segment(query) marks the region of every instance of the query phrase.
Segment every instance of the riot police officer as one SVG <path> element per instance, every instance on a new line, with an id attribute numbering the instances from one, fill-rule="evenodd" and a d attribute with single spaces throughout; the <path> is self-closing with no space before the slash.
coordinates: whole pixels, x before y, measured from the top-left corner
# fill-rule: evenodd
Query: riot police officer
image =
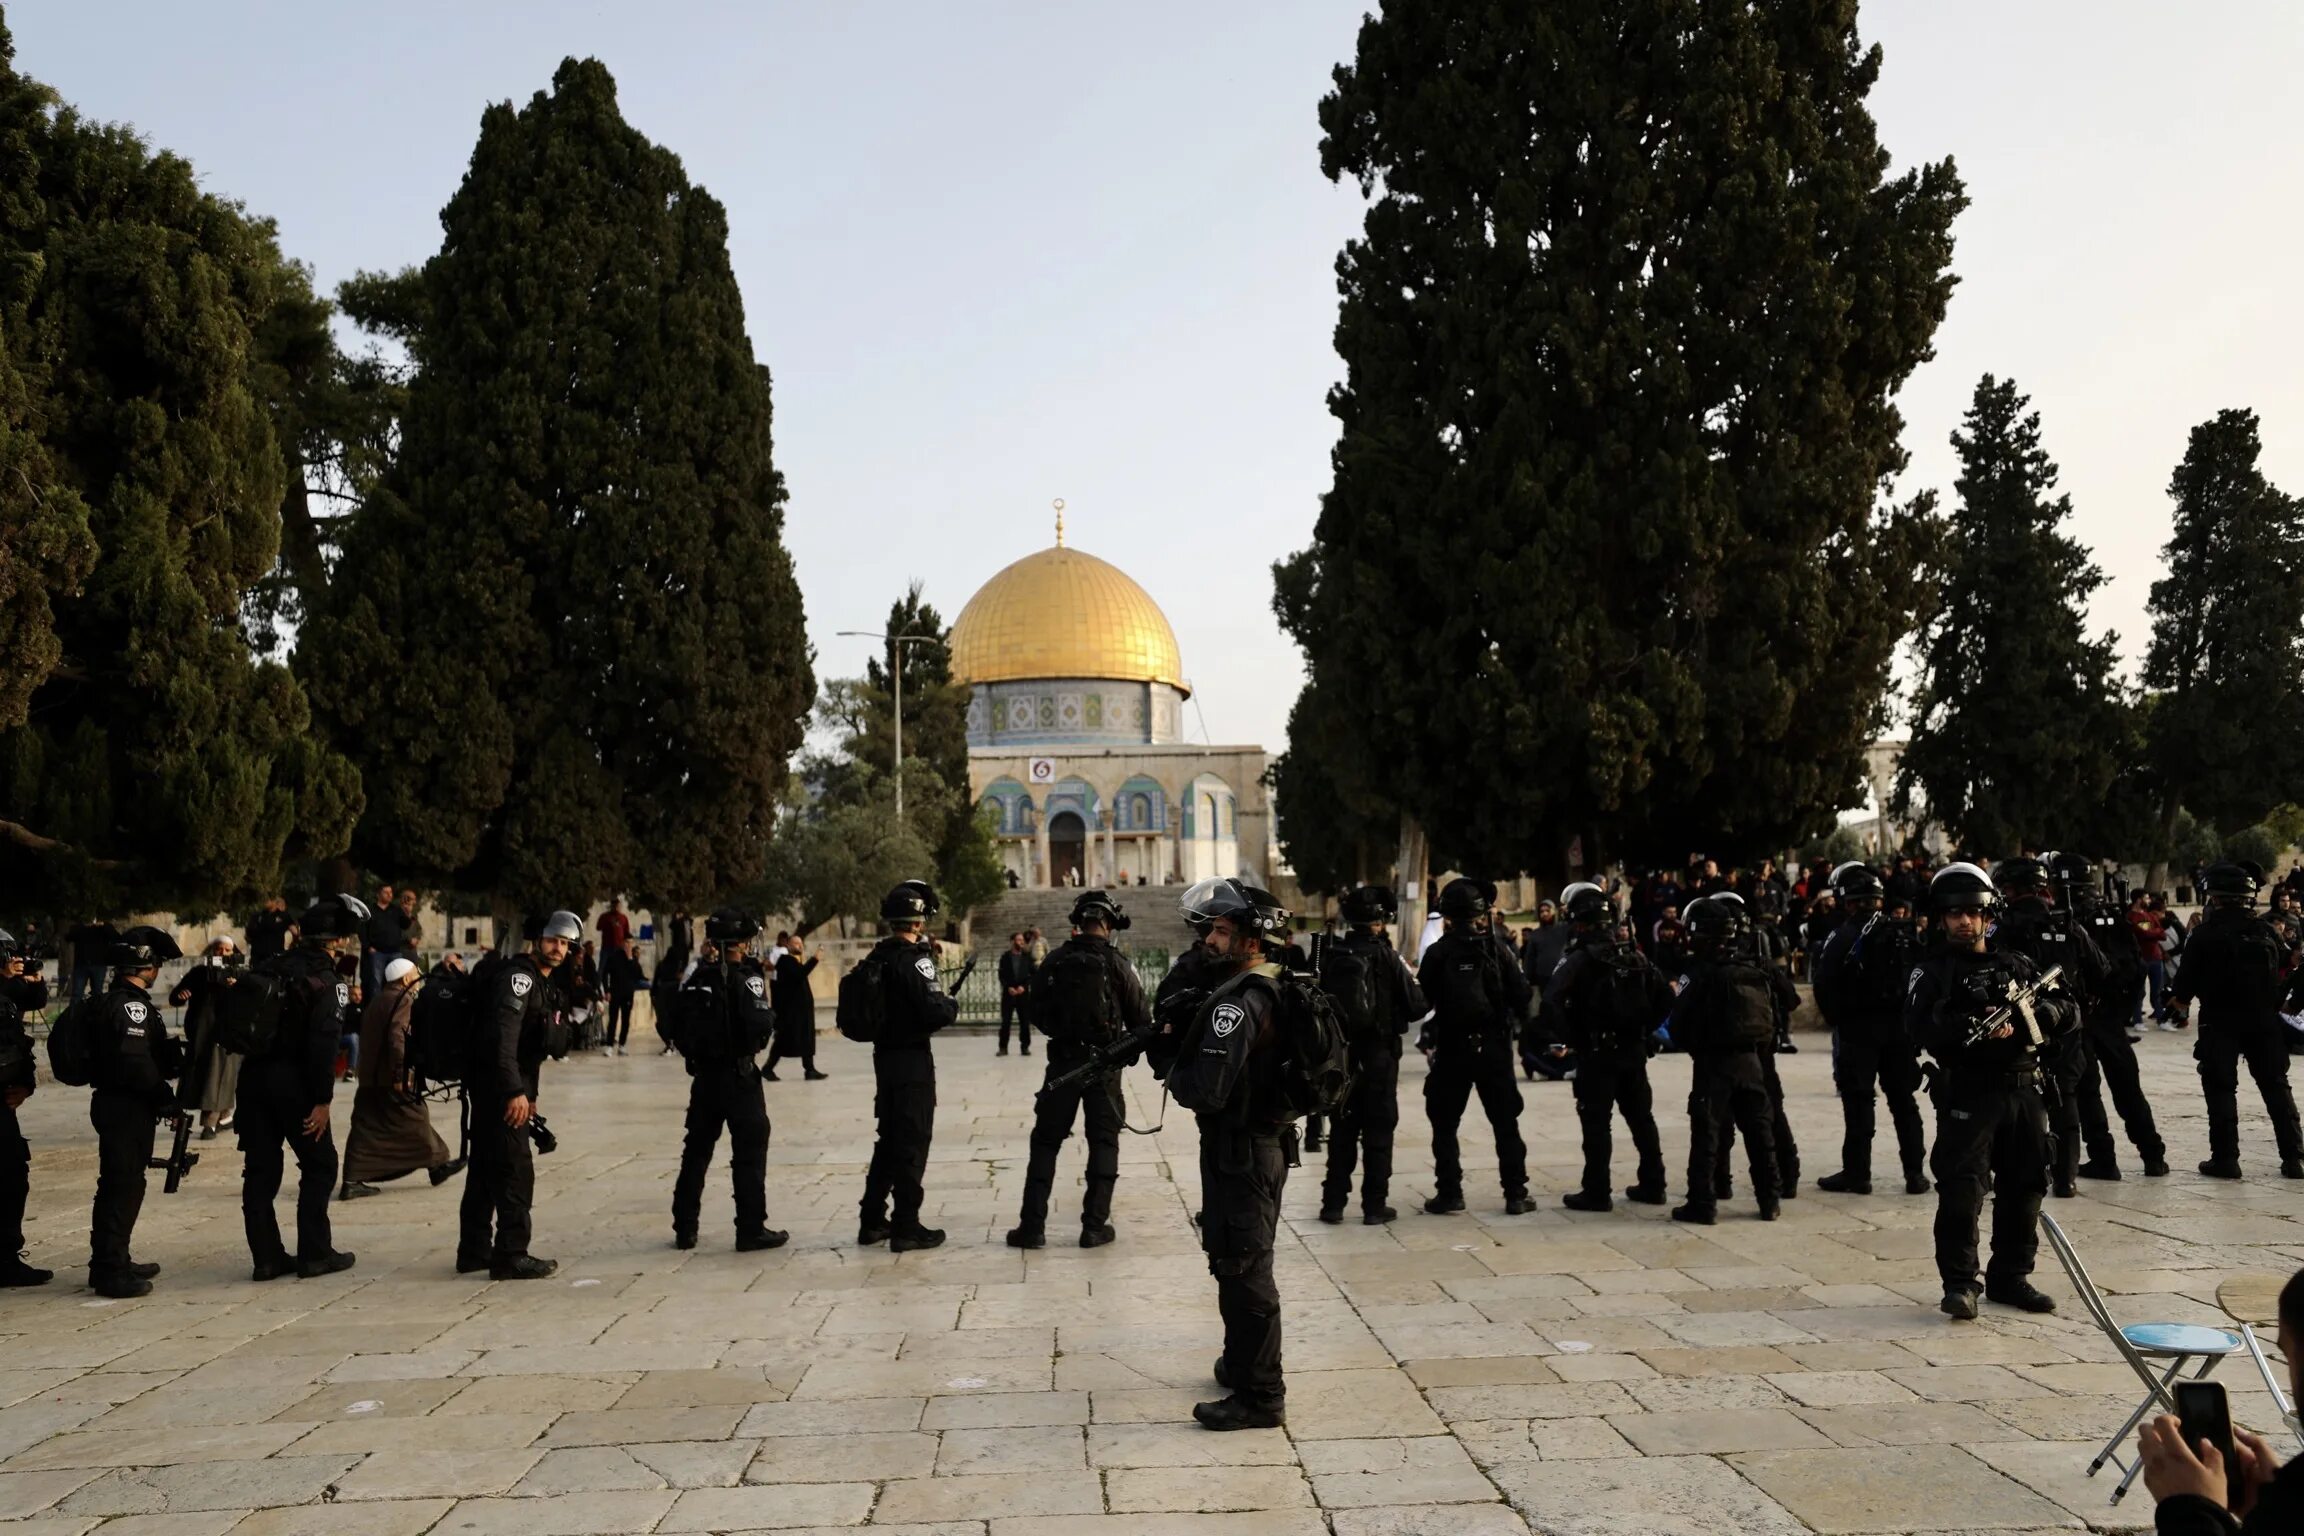
<path id="1" fill-rule="evenodd" d="M 1673 989 L 1654 964 L 1633 945 L 1615 938 L 1615 903 L 1595 884 L 1580 881 L 1564 891 L 1562 901 L 1570 931 L 1567 950 L 1544 989 L 1544 1012 L 1559 1021 L 1579 1065 L 1572 1085 L 1581 1129 L 1584 1164 L 1581 1188 L 1563 1197 L 1563 1205 L 1577 1211 L 1602 1212 L 1612 1210 L 1612 1119 L 1622 1113 L 1637 1156 L 1636 1182 L 1623 1192 L 1634 1203 L 1664 1204 L 1667 1180 L 1646 1064 L 1656 1047 L 1655 1032 L 1672 1010 Z"/>
<path id="2" fill-rule="evenodd" d="M 2053 906 L 2053 882 L 2046 864 L 2035 857 L 2002 860 L 1993 876 L 2007 909 L 1993 936 L 1999 949 L 2024 954 L 2041 973 L 2062 966 L 2062 988 L 2081 1018 L 2110 985 L 2110 970 L 2100 951 L 2069 909 Z M 2081 1084 L 2087 1065 L 2085 1029 L 2077 1027 L 2051 1041 L 2041 1060 L 2051 1140 L 2051 1189 L 2056 1198 L 2074 1198 L 2081 1151 Z"/>
<path id="3" fill-rule="evenodd" d="M 17 1111 L 36 1089 L 36 1064 L 24 1015 L 46 1005 L 46 983 L 27 975 L 13 936 L 0 930 L 0 1289 L 43 1285 L 53 1278 L 53 1272 L 26 1262 L 23 1220 L 29 1193 L 29 1147 L 18 1122 Z"/>
<path id="4" fill-rule="evenodd" d="M 1424 953 L 1418 978 L 1433 1011 L 1429 1031 L 1433 1049 L 1424 1091 L 1433 1144 L 1436 1190 L 1423 1209 L 1435 1215 L 1465 1210 L 1457 1130 L 1470 1097 L 1476 1092 L 1493 1129 L 1507 1214 L 1521 1214 L 1536 1209 L 1527 1192 L 1525 1146 L 1516 1125 L 1524 1103 L 1514 1071 L 1515 1023 L 1524 1016 L 1533 993 L 1524 975 L 1488 931 L 1489 904 L 1482 886 L 1460 877 L 1439 893 L 1443 930 Z"/>
<path id="5" fill-rule="evenodd" d="M 1923 1080 L 1915 1047 L 1904 1027 L 1905 990 L 1919 951 L 1919 932 L 1912 922 L 1883 915 L 1884 883 L 1872 868 L 1854 860 L 1835 869 L 1829 880 L 1843 915 L 1816 957 L 1814 997 L 1833 1033 L 1833 1074 L 1845 1121 L 1840 1170 L 1817 1180 L 1817 1187 L 1828 1192 L 1870 1195 L 1877 1094 L 1887 1099 L 1908 1194 L 1926 1194 L 1933 1188 L 1925 1173 L 1926 1131 L 1917 1096 Z"/>
<path id="6" fill-rule="evenodd" d="M 1785 964 L 1780 934 L 1772 936 L 1754 923 L 1745 899 L 1734 890 L 1718 890 L 1706 899 L 1717 901 L 1735 928 L 1735 947 L 1742 961 L 1770 977 L 1768 988 L 1774 1020 L 1774 1039 L 1771 1049 L 1759 1053 L 1759 1065 L 1771 1123 L 1776 1197 L 1780 1200 L 1797 1198 L 1801 1171 L 1797 1139 L 1787 1116 L 1784 1091 L 1776 1059 L 1779 1054 L 1797 1054 L 1790 1038 L 1790 1020 L 1798 1005 L 1798 995 Z M 1718 1119 L 1717 1199 L 1727 1199 L 1732 1194 L 1728 1172 L 1737 1125 L 1732 1114 Z"/>
<path id="7" fill-rule="evenodd" d="M 1214 1431 L 1284 1426 L 1281 1309 L 1272 1263 L 1279 1208 L 1296 1141 L 1277 1087 L 1277 1005 L 1280 967 L 1268 958 L 1287 938 L 1288 914 L 1268 891 L 1224 880 L 1203 893 L 1194 908 L 1210 926 L 1205 943 L 1212 966 L 1229 972 L 1209 994 L 1174 1046 L 1178 1052 L 1167 1080 L 1176 1102 L 1195 1113 L 1200 1132 L 1201 1240 L 1217 1285 L 1225 1345 L 1215 1367 L 1216 1380 L 1231 1395 L 1194 1406 L 1195 1421 Z"/>
<path id="8" fill-rule="evenodd" d="M 2057 854 L 2048 863 L 2061 904 L 2093 942 L 2105 964 L 2105 981 L 2096 993 L 2082 1000 L 2084 1065 L 2076 1096 L 2086 1160 L 2075 1170 L 2080 1178 L 2117 1181 L 2122 1176 L 2104 1102 L 2106 1088 L 2149 1178 L 2167 1175 L 2166 1148 L 2141 1085 L 2135 1046 L 2126 1031 L 2134 1000 L 2145 979 L 2136 933 L 2119 912 L 2101 904 L 2094 865 L 2077 855 Z"/>
<path id="9" fill-rule="evenodd" d="M 1068 918 L 1074 932 L 1037 970 L 1029 1012 L 1046 1042 L 1044 1084 L 1051 1084 L 1124 1035 L 1146 1035 L 1152 1017 L 1133 964 L 1113 945 L 1112 934 L 1128 927 L 1130 919 L 1103 890 L 1088 890 L 1075 901 Z M 1121 1077 L 1127 1061 L 1114 1057 L 1100 1070 L 1062 1090 L 1044 1089 L 1038 1098 L 1018 1225 L 1006 1234 L 1008 1246 L 1033 1250 L 1045 1246 L 1045 1226 L 1059 1155 L 1076 1119 L 1083 1122 L 1088 1155 L 1079 1244 L 1094 1249 L 1116 1239 L 1110 1216 L 1119 1167 L 1119 1141 L 1124 1119 Z"/>
<path id="10" fill-rule="evenodd" d="M 467 1056 L 465 1090 L 471 1113 L 471 1149 L 462 1201 L 456 1267 L 460 1274 L 486 1269 L 494 1280 L 538 1280 L 556 1273 L 557 1262 L 531 1254 L 534 1171 L 532 1144 L 542 1061 L 550 1052 L 555 999 L 549 980 L 582 939 L 582 923 L 572 911 L 556 910 L 531 927 L 526 951 L 490 969 L 479 980 L 478 1016 Z"/>
<path id="11" fill-rule="evenodd" d="M 1356 1157 L 1362 1164 L 1363 1224 L 1380 1225 L 1396 1219 L 1397 1213 L 1388 1203 L 1398 1111 L 1398 1078 L 1404 1032 L 1431 1012 L 1419 984 L 1390 942 L 1388 926 L 1398 913 L 1392 890 L 1373 885 L 1357 888 L 1342 899 L 1339 910 L 1349 929 L 1339 944 L 1366 973 L 1369 1001 L 1376 1012 L 1363 1035 L 1351 1041 L 1353 1092 L 1331 1128 L 1319 1216 L 1324 1223 L 1340 1224 L 1351 1192 Z"/>
<path id="12" fill-rule="evenodd" d="M 771 1133 L 757 1056 L 774 1038 L 776 1015 L 768 997 L 767 973 L 749 951 L 761 928 L 751 914 L 726 906 L 708 916 L 706 930 L 719 958 L 699 966 L 675 997 L 672 1036 L 691 1078 L 681 1162 L 674 1186 L 672 1212 L 675 1247 L 686 1251 L 697 1244 L 704 1183 L 724 1125 L 728 1131 L 736 1221 L 735 1246 L 738 1252 L 774 1249 L 788 1241 L 788 1232 L 767 1227 L 765 1192 L 766 1159 Z"/>
<path id="13" fill-rule="evenodd" d="M 185 1061 L 180 1043 L 167 1034 L 163 1014 L 150 995 L 162 962 L 182 957 L 180 949 L 169 933 L 141 924 L 124 932 L 106 956 L 115 968 L 111 989 L 93 1004 L 97 1011 L 89 1029 L 91 1095 L 88 1114 L 98 1137 L 98 1175 L 91 1216 L 89 1284 L 100 1296 L 124 1299 L 148 1295 L 160 1265 L 132 1260 L 131 1235 L 144 1199 L 147 1169 L 155 1146 L 157 1118 L 176 1106 L 169 1082 L 181 1073 Z"/>
<path id="14" fill-rule="evenodd" d="M 2208 914 L 2190 940 L 2171 995 L 2181 1018 L 2197 999 L 2202 1012 L 2194 1052 L 2209 1118 L 2210 1157 L 2199 1165 L 2200 1173 L 2213 1178 L 2240 1179 L 2237 1096 L 2238 1063 L 2245 1058 L 2271 1120 L 2284 1177 L 2304 1179 L 2304 1134 L 2290 1086 L 2286 1031 L 2278 1012 L 2285 945 L 2272 926 L 2253 912 L 2261 881 L 2239 864 L 2221 861 L 2206 872 L 2203 883 L 2208 902 Z"/>
<path id="15" fill-rule="evenodd" d="M 873 1046 L 877 1132 L 860 1209 L 859 1244 L 888 1241 L 894 1253 L 941 1246 L 946 1233 L 922 1225 L 923 1180 L 933 1133 L 936 1087 L 931 1036 L 957 1018 L 957 1002 L 938 986 L 935 949 L 926 924 L 940 909 L 935 891 L 924 881 L 908 880 L 894 887 L 883 899 L 880 912 L 887 933 L 865 959 L 878 977 L 883 1020 Z"/>
<path id="16" fill-rule="evenodd" d="M 1758 964 L 1751 952 L 1742 905 L 1717 894 L 1694 901 L 1684 914 L 1694 955 L 1686 988 L 1672 1009 L 1670 1036 L 1691 1058 L 1688 1200 L 1671 1211 L 1673 1220 L 1708 1225 L 1716 1222 L 1716 1204 L 1726 1180 L 1725 1161 L 1733 1130 L 1743 1133 L 1758 1214 L 1764 1221 L 1778 1219 L 1780 1192 L 1774 1118 L 1763 1061 L 1774 1058 L 1779 1013 L 1792 984 L 1779 970 Z"/>
<path id="17" fill-rule="evenodd" d="M 2043 1057 L 2055 1039 L 2077 1028 L 2077 1010 L 2067 996 L 2045 988 L 2026 1000 L 2041 974 L 2027 955 L 1993 947 L 1987 928 L 2000 896 L 1990 877 L 1972 863 L 1950 863 L 1932 878 L 1928 897 L 1935 924 L 1926 955 L 1911 979 L 1906 1012 L 1907 1030 L 1940 1067 L 1933 1086 L 1938 1134 L 1931 1161 L 1940 1199 L 1934 1226 L 1935 1257 L 1944 1291 L 1940 1309 L 1957 1321 L 1978 1316 L 1977 1296 L 2033 1313 L 2054 1311 L 2054 1302 L 2029 1282 L 2037 1250 L 2037 1217 L 2048 1182 L 2048 1130 L 2042 1088 Z M 1979 1223 L 1987 1188 L 1993 1198 L 1992 1253 L 1980 1287 L 1977 1277 Z"/>
<path id="18" fill-rule="evenodd" d="M 301 917 L 296 945 L 254 966 L 246 984 L 269 995 L 276 1022 L 268 1048 L 253 1052 L 242 1066 L 235 1120 L 243 1162 L 242 1215 L 257 1283 L 292 1274 L 312 1278 L 353 1267 L 354 1255 L 333 1248 L 329 1204 L 340 1168 L 330 1118 L 336 1054 L 352 1010 L 349 982 L 336 969 L 339 954 L 353 952 L 371 914 L 367 905 L 349 894 L 319 898 Z M 296 1208 L 297 1248 L 293 1259 L 286 1250 L 274 1205 L 284 1177 L 286 1152 L 294 1153 L 299 1175 Z"/>

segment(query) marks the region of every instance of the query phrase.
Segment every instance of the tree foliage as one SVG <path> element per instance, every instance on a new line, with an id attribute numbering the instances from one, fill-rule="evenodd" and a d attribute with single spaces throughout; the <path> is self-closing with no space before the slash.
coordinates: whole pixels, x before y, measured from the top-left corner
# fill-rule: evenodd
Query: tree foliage
<path id="1" fill-rule="evenodd" d="M 2164 815 L 2171 823 L 2178 805 L 2227 833 L 2259 821 L 2278 803 L 2304 798 L 2304 503 L 2269 484 L 2260 467 L 2261 440 L 2255 413 L 2231 408 L 2195 428 L 2168 488 L 2176 506 L 2171 537 L 2164 550 L 2167 572 L 2151 589 L 2152 634 L 2143 680 L 2154 693 L 2148 754 L 2166 795 Z"/>
<path id="2" fill-rule="evenodd" d="M 1949 160 L 1893 178 L 1865 102 L 1882 60 L 1857 39 L 1854 1 L 1716 6 L 1689 0 L 1531 0 L 1531 4 L 1395 7 L 1367 21 L 1322 110 L 1324 169 L 1370 196 L 1363 232 L 1340 256 L 1338 346 L 1348 374 L 1329 402 L 1342 428 L 1312 546 L 1277 568 L 1277 613 L 1305 651 L 1320 710 L 1344 724 L 1322 738 L 1353 758 L 1320 770 L 1429 828 L 1436 860 L 1548 868 L 1572 833 L 1588 834 L 1587 853 L 1777 846 L 1824 827 L 1857 793 L 1862 748 L 1879 723 L 1890 658 L 1915 606 L 1930 529 L 1925 504 L 1882 505 L 1902 458 L 1894 393 L 1929 351 L 1950 294 L 1951 225 L 1966 199 Z"/>
<path id="3" fill-rule="evenodd" d="M 786 491 L 772 460 L 770 377 L 751 352 L 720 204 L 689 182 L 678 159 L 624 122 L 607 69 L 571 58 L 525 107 L 488 107 L 465 180 L 443 211 L 444 246 L 414 274 L 361 280 L 344 299 L 407 347 L 411 365 L 390 468 L 342 530 L 337 568 L 297 658 L 331 727 L 359 758 L 371 795 L 354 850 L 367 863 L 403 876 L 496 892 L 501 904 L 572 903 L 619 890 L 642 902 L 700 905 L 758 879 L 814 687 L 798 589 L 780 537 Z"/>
<path id="4" fill-rule="evenodd" d="M 2114 679 L 2116 638 L 2087 639 L 2085 603 L 2106 580 L 2083 546 L 2060 530 L 2071 514 L 2070 497 L 2054 494 L 2059 471 L 2042 447 L 2039 418 L 2013 382 L 1986 375 L 1952 440 L 1961 464 L 1937 603 L 1920 640 L 1923 675 L 1914 703 L 1914 731 L 1899 768 L 1898 800 L 1908 810 L 1915 787 L 1925 793 L 1927 815 L 1950 829 L 1963 849 L 1997 855 L 2079 844 L 2124 764 L 2127 710 Z"/>
<path id="5" fill-rule="evenodd" d="M 0 884 L 19 908 L 111 912 L 162 907 L 205 913 L 277 886 L 283 858 L 337 852 L 361 806 L 356 773 L 314 730 L 304 692 L 285 667 L 257 659 L 241 621 L 244 599 L 274 563 L 284 474 L 266 339 L 277 315 L 310 293 L 302 275 L 280 256 L 271 226 L 200 190 L 191 166 L 121 127 L 90 123 L 18 72 L 0 29 L 0 636 L 10 663 L 0 670 Z"/>

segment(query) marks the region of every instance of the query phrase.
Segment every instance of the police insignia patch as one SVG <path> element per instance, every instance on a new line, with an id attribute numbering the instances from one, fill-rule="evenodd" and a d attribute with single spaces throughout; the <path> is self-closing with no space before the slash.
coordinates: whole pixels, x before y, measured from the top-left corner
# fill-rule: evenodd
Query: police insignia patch
<path id="1" fill-rule="evenodd" d="M 1214 1035 L 1219 1039 L 1228 1038 L 1244 1021 L 1245 1014 L 1242 1007 L 1235 1003 L 1227 1002 L 1217 1006 L 1211 1014 L 1210 1027 Z"/>
<path id="2" fill-rule="evenodd" d="M 532 985 L 532 978 L 524 974 L 515 974 L 511 979 L 510 984 L 515 997 L 524 999 L 530 992 Z"/>
<path id="3" fill-rule="evenodd" d="M 914 963 L 916 971 L 926 980 L 933 982 L 936 976 L 936 968 L 934 960 L 925 955 L 916 958 Z"/>
<path id="4" fill-rule="evenodd" d="M 748 991 L 757 996 L 763 995 L 764 989 L 762 979 L 756 976 L 752 976 L 745 979 L 745 985 Z"/>
<path id="5" fill-rule="evenodd" d="M 335 989 L 337 1006 L 341 1008 L 349 1005 L 350 999 L 350 990 L 348 984 L 339 981 Z"/>
<path id="6" fill-rule="evenodd" d="M 139 1002 L 129 1002 L 124 1005 L 124 1011 L 132 1023 L 142 1024 L 147 1016 L 147 1005 Z"/>

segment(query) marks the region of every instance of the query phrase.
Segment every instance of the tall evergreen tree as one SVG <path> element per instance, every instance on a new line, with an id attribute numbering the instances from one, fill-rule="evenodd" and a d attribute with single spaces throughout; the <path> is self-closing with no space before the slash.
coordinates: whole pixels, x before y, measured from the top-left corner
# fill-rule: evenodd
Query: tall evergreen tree
<path id="1" fill-rule="evenodd" d="M 1899 769 L 1898 800 L 1909 809 L 1915 787 L 1925 794 L 1926 814 L 1950 829 L 1964 849 L 2000 856 L 2075 843 L 2093 828 L 2126 758 L 2130 732 L 2114 673 L 2117 639 L 2086 636 L 2085 604 L 2105 579 L 2081 544 L 2059 530 L 2071 514 L 2070 497 L 2054 494 L 2059 472 L 2042 447 L 2038 415 L 2012 382 L 1986 375 L 1952 441 L 1961 461 L 1938 601 L 1920 640 L 1923 674 L 1914 703 L 1914 727 Z"/>
<path id="2" fill-rule="evenodd" d="M 12 48 L 0 29 L 0 631 L 10 659 L 0 682 L 0 886 L 15 909 L 112 912 L 159 907 L 205 912 L 277 887 L 282 859 L 339 850 L 360 807 L 356 774 L 314 733 L 303 691 L 284 667 L 257 660 L 240 621 L 244 598 L 275 558 L 283 470 L 262 373 L 261 331 L 297 281 L 266 224 L 201 191 L 189 164 L 116 126 L 91 124 L 14 69 Z"/>
<path id="3" fill-rule="evenodd" d="M 355 851 L 375 868 L 496 893 L 500 904 L 570 903 L 620 889 L 643 901 L 701 903 L 757 879 L 814 688 L 799 593 L 780 535 L 786 491 L 772 460 L 770 375 L 752 356 L 720 204 L 689 182 L 678 159 L 624 122 L 607 69 L 571 58 L 525 107 L 490 106 L 464 183 L 443 210 L 444 245 L 414 279 L 381 280 L 369 296 L 406 328 L 412 363 L 396 454 L 379 487 L 345 527 L 326 612 L 308 627 L 297 661 L 332 727 L 359 757 L 371 792 Z"/>
<path id="4" fill-rule="evenodd" d="M 2304 800 L 2304 503 L 2269 484 L 2260 467 L 2259 424 L 2253 411 L 2229 409 L 2195 428 L 2168 487 L 2175 509 L 2172 536 L 2163 551 L 2168 573 L 2151 587 L 2152 638 L 2143 674 L 2154 691 L 2147 754 L 2163 787 L 2162 826 L 2172 830 L 2180 807 L 2228 834 L 2258 821 L 2282 801 Z"/>
<path id="5" fill-rule="evenodd" d="M 1428 828 L 1436 855 L 1489 868 L 1544 867 L 1580 831 L 1591 857 L 1638 847 L 1761 849 L 1822 826 L 1856 791 L 1862 747 L 1877 725 L 1891 655 L 1915 603 L 1925 510 L 1880 505 L 1902 458 L 1894 393 L 1924 358 L 1950 295 L 1951 224 L 1966 200 L 1949 160 L 1894 178 L 1865 103 L 1882 59 L 1857 38 L 1855 0 L 1533 0 L 1521 5 L 1396 5 L 1367 21 L 1321 112 L 1324 168 L 1371 197 L 1363 231 L 1338 260 L 1345 383 L 1330 396 L 1342 429 L 1312 546 L 1278 568 L 1278 611 L 1364 758 L 1348 771 Z"/>

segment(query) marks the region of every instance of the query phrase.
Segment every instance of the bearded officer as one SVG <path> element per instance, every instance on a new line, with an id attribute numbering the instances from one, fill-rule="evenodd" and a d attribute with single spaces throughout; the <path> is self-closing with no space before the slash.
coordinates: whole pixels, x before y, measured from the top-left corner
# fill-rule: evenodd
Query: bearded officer
<path id="1" fill-rule="evenodd" d="M 859 1244 L 889 1241 L 892 1253 L 934 1248 L 944 1243 L 946 1232 L 923 1226 L 924 1176 L 932 1140 L 937 1093 L 931 1037 L 957 1017 L 957 1002 L 937 985 L 936 951 L 926 925 L 940 908 L 936 893 L 926 881 L 907 880 L 884 896 L 880 912 L 887 932 L 867 958 L 880 977 L 883 1020 L 873 1046 L 877 1132 L 860 1209 Z"/>
<path id="2" fill-rule="evenodd" d="M 351 1268 L 355 1255 L 333 1248 L 329 1206 L 340 1165 L 330 1122 L 336 1053 L 353 1009 L 349 984 L 336 968 L 339 955 L 353 953 L 372 912 L 357 897 L 340 895 L 319 898 L 300 918 L 296 946 L 257 964 L 244 985 L 276 988 L 277 1023 L 269 1047 L 250 1054 L 242 1069 L 234 1118 L 243 1159 L 242 1215 L 256 1282 L 266 1282 L 290 1274 L 311 1278 Z M 287 1253 L 274 1205 L 291 1151 L 298 1165 L 296 1255 Z"/>
<path id="3" fill-rule="evenodd" d="M 1399 1112 L 1397 1090 L 1403 1039 L 1408 1028 L 1429 1016 L 1430 1009 L 1414 975 L 1394 949 L 1387 928 L 1398 912 L 1393 892 L 1387 887 L 1370 885 L 1346 894 L 1339 906 L 1348 930 L 1339 945 L 1369 971 L 1378 1016 L 1372 1037 L 1351 1042 L 1353 1084 L 1350 1098 L 1331 1128 L 1320 1212 L 1322 1222 L 1340 1224 L 1351 1192 L 1356 1152 L 1362 1162 L 1362 1223 L 1379 1226 L 1398 1217 L 1387 1201 Z"/>
<path id="4" fill-rule="evenodd" d="M 531 1255 L 534 1174 L 532 1131 L 542 1063 L 549 1051 L 554 995 L 548 981 L 582 939 L 582 923 L 572 911 L 556 910 L 535 927 L 526 951 L 496 968 L 485 980 L 467 1062 L 465 1089 L 471 1108 L 471 1151 L 462 1203 L 456 1266 L 460 1274 L 486 1269 L 494 1280 L 539 1280 L 556 1272 L 557 1262 Z"/>
<path id="5" fill-rule="evenodd" d="M 734 908 L 721 908 L 707 918 L 707 935 L 718 951 L 717 961 L 700 965 L 676 996 L 674 1037 L 691 1079 L 682 1156 L 673 1194 L 674 1246 L 686 1251 L 697 1244 L 704 1183 L 723 1127 L 728 1131 L 736 1218 L 735 1247 L 740 1252 L 774 1249 L 786 1243 L 789 1233 L 766 1226 L 765 1173 L 771 1130 L 757 1058 L 774 1037 L 775 1021 L 764 970 L 749 951 L 761 928 L 753 916 Z"/>
<path id="6" fill-rule="evenodd" d="M 162 962 L 182 957 L 171 935 L 144 924 L 124 932 L 107 955 L 115 970 L 112 986 L 94 1005 L 98 1012 L 89 1027 L 91 1097 L 88 1115 L 98 1137 L 98 1174 L 91 1217 L 89 1285 L 100 1296 L 124 1300 L 149 1294 L 160 1265 L 133 1261 L 129 1244 L 145 1196 L 146 1176 L 156 1141 L 157 1118 L 176 1107 L 169 1082 L 184 1069 L 183 1047 L 167 1034 L 162 1012 L 150 997 Z"/>

